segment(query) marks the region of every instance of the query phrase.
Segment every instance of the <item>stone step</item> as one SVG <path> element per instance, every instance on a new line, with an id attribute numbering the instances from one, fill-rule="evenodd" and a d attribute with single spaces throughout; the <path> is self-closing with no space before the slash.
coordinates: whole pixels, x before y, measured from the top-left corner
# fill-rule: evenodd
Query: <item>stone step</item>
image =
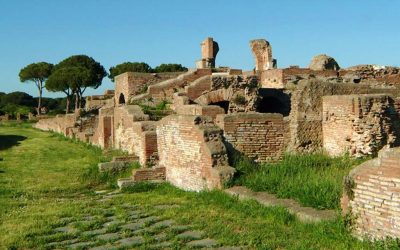
<path id="1" fill-rule="evenodd" d="M 127 169 L 130 163 L 131 162 L 117 161 L 115 162 L 109 162 L 99 163 L 98 166 L 99 172 L 119 172 L 123 171 Z"/>
<path id="2" fill-rule="evenodd" d="M 300 205 L 297 201 L 289 199 L 282 199 L 278 198 L 274 195 L 266 192 L 254 192 L 246 187 L 240 186 L 235 186 L 223 191 L 228 194 L 233 196 L 237 196 L 241 200 L 255 200 L 261 204 L 265 206 L 281 206 L 286 208 L 291 213 L 296 215 L 300 221 L 307 222 L 318 222 L 326 220 L 332 220 L 336 218 L 337 214 L 335 210 L 319 210 L 309 207 L 304 207 Z"/>
<path id="3" fill-rule="evenodd" d="M 154 168 L 149 168 L 135 169 L 132 171 L 133 177 L 134 180 L 137 181 L 165 181 L 166 177 L 165 176 L 165 168 L 163 167 L 152 167 Z"/>
<path id="4" fill-rule="evenodd" d="M 118 179 L 117 182 L 118 187 L 121 189 L 131 186 L 135 185 L 136 182 L 131 178 L 120 178 L 122 179 Z"/>
<path id="5" fill-rule="evenodd" d="M 112 162 L 118 162 L 122 161 L 123 162 L 130 162 L 139 161 L 139 157 L 135 155 L 126 155 L 124 156 L 115 156 L 112 158 Z"/>

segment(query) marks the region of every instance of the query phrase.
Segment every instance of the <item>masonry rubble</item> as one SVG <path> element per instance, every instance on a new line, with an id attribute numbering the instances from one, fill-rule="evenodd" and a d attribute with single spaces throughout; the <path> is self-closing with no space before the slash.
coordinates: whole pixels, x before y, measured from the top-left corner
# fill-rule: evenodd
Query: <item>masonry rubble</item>
<path id="1" fill-rule="evenodd" d="M 314 57 L 308 68 L 293 67 L 277 68 L 270 43 L 264 39 L 250 40 L 250 48 L 256 60 L 255 70 L 246 71 L 224 67 L 215 67 L 219 44 L 212 38 L 206 38 L 201 45 L 201 60 L 196 62 L 196 68 L 185 72 L 153 74 L 127 72 L 115 77 L 115 91 L 107 91 L 104 95 L 88 97 L 85 109 L 79 112 L 39 120 L 35 126 L 43 130 L 50 130 L 91 143 L 105 149 L 117 148 L 127 152 L 138 159 L 143 168 L 134 171 L 131 178 L 121 181 L 121 186 L 145 180 L 167 181 L 183 189 L 197 191 L 222 187 L 235 174 L 235 169 L 228 165 L 231 154 L 240 154 L 260 162 L 279 161 L 285 152 L 296 153 L 325 151 L 333 156 L 345 154 L 355 157 L 378 154 L 384 172 L 366 163 L 357 168 L 360 175 L 350 174 L 354 181 L 354 196 L 344 197 L 343 208 L 362 215 L 356 225 L 356 235 L 368 234 L 378 238 L 386 236 L 399 236 L 400 229 L 396 223 L 396 210 L 395 189 L 400 185 L 395 178 L 400 178 L 399 161 L 393 153 L 382 153 L 400 146 L 400 70 L 395 67 L 379 67 L 375 65 L 360 65 L 342 69 L 334 58 L 324 55 Z M 380 206 L 363 198 L 369 188 L 373 188 Z M 161 112 L 151 108 L 164 103 L 167 110 Z M 394 188 L 389 198 L 382 190 Z M 379 226 L 384 226 L 386 230 L 379 230 Z M 374 176 L 369 182 L 368 175 Z"/>

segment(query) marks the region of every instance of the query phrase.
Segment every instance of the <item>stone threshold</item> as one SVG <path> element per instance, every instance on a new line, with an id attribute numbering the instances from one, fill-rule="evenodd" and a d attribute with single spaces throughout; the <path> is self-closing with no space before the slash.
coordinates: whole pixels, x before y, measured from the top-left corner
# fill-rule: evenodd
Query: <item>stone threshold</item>
<path id="1" fill-rule="evenodd" d="M 310 223 L 319 222 L 327 220 L 334 220 L 337 216 L 337 212 L 334 210 L 318 210 L 314 208 L 301 206 L 297 201 L 290 199 L 282 199 L 278 198 L 274 195 L 266 192 L 254 192 L 246 187 L 240 186 L 235 186 L 224 190 L 224 192 L 230 195 L 235 196 L 239 198 L 239 200 L 255 200 L 261 204 L 268 207 L 273 206 L 279 206 L 284 207 L 291 213 L 297 216 L 300 221 Z"/>

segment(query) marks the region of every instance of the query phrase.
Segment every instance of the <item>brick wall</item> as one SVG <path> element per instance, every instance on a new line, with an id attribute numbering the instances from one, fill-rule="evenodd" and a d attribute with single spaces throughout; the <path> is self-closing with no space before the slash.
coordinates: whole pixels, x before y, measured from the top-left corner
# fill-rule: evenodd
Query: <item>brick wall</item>
<path id="1" fill-rule="evenodd" d="M 207 75 L 200 78 L 191 83 L 187 86 L 185 88 L 185 92 L 186 92 L 189 99 L 193 101 L 194 100 L 200 96 L 203 92 L 211 89 L 212 82 L 211 79 L 211 75 Z"/>
<path id="2" fill-rule="evenodd" d="M 393 105 L 393 101 L 388 95 L 354 95 L 332 96 L 323 97 L 323 120 L 322 124 L 323 138 L 323 148 L 331 155 L 336 156 L 346 153 L 357 156 L 368 155 L 373 154 L 386 145 L 394 146 L 398 145 L 400 131 L 396 129 L 400 120 Z"/>
<path id="3" fill-rule="evenodd" d="M 181 115 L 171 115 L 162 119 L 157 127 L 157 137 L 159 160 L 159 166 L 166 168 L 166 180 L 181 189 L 198 191 L 206 189 L 222 188 L 224 182 L 233 177 L 234 169 L 228 166 L 228 159 L 222 136 L 222 131 L 211 122 L 211 118 L 197 116 Z"/>
<path id="4" fill-rule="evenodd" d="M 324 96 L 341 95 L 385 93 L 393 94 L 396 92 L 392 89 L 373 89 L 366 85 L 335 83 L 322 82 L 318 80 L 307 81 L 300 81 L 298 85 L 292 92 L 291 102 L 290 123 L 291 139 L 287 150 L 298 152 L 311 152 L 322 149 L 322 97 Z"/>
<path id="5" fill-rule="evenodd" d="M 163 167 L 156 167 L 154 168 L 149 168 L 137 169 L 133 170 L 133 174 L 132 176 L 134 180 L 138 182 L 143 181 L 164 181 L 166 178 L 165 168 Z"/>
<path id="6" fill-rule="evenodd" d="M 214 105 L 207 105 L 205 106 L 201 105 L 194 104 L 190 105 L 185 105 L 177 106 L 175 110 L 177 114 L 184 115 L 191 115 L 210 116 L 214 121 L 218 114 L 223 114 L 225 113 L 224 109 L 218 106 Z"/>
<path id="7" fill-rule="evenodd" d="M 226 140 L 232 148 L 249 157 L 254 159 L 259 162 L 272 161 L 281 159 L 285 148 L 284 141 L 285 128 L 282 114 L 242 113 L 237 114 L 223 115 L 217 115 L 216 124 L 223 129 L 225 138 Z"/>
<path id="8" fill-rule="evenodd" d="M 69 114 L 65 115 L 58 115 L 55 117 L 43 119 L 40 119 L 34 126 L 35 128 L 47 131 L 51 131 L 59 133 L 66 135 L 68 135 L 68 128 L 74 127 L 77 118 L 75 114 Z"/>
<path id="9" fill-rule="evenodd" d="M 367 237 L 374 239 L 383 239 L 386 237 L 400 238 L 400 148 L 383 149 L 379 153 L 378 158 L 365 162 L 354 169 L 350 173 L 345 179 L 345 183 L 343 195 L 341 202 L 342 209 L 344 213 L 351 213 L 353 218 L 354 234 L 360 238 Z"/>
<path id="10" fill-rule="evenodd" d="M 115 103 L 118 104 L 119 99 L 121 92 L 124 96 L 126 104 L 130 96 L 137 95 L 142 90 L 144 85 L 149 86 L 170 79 L 175 78 L 184 72 L 179 72 L 159 73 L 155 74 L 151 73 L 126 72 L 115 77 Z"/>

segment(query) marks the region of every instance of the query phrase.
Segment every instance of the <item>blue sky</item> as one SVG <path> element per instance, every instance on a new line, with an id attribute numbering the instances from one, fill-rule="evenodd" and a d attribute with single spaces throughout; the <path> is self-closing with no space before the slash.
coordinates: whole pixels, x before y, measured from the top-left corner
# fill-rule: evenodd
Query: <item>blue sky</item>
<path id="1" fill-rule="evenodd" d="M 187 67 L 194 67 L 194 63 L 200 56 L 200 43 L 205 37 L 212 36 L 219 44 L 220 50 L 215 64 L 234 68 L 252 69 L 255 63 L 248 45 L 250 39 L 265 38 L 271 42 L 274 56 L 278 61 L 278 68 L 293 65 L 307 66 L 314 55 L 324 53 L 333 56 L 342 67 L 360 64 L 400 65 L 400 18 L 399 13 L 400 1 L 341 1 L 283 0 L 277 1 L 258 0 L 253 1 L 235 0 L 168 0 L 142 0 L 138 1 L 108 0 L 0 0 L 0 92 L 23 91 L 37 97 L 37 90 L 33 84 L 20 83 L 18 76 L 19 70 L 26 65 L 35 62 L 44 61 L 56 63 L 69 56 L 79 54 L 86 54 L 98 61 L 108 70 L 111 66 L 127 61 L 144 61 L 154 67 L 162 63 L 180 63 Z M 106 78 L 98 90 L 87 90 L 86 94 L 100 94 L 106 89 L 113 89 L 114 85 Z M 64 96 L 60 93 L 52 93 L 45 92 L 44 96 Z"/>

